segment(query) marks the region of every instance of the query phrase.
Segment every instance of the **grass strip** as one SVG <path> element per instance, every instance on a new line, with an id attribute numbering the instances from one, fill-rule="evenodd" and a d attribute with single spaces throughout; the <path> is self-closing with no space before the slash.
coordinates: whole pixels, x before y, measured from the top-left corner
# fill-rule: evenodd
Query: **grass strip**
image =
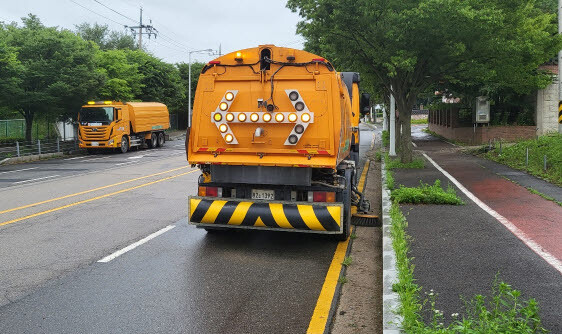
<path id="1" fill-rule="evenodd" d="M 421 157 L 413 159 L 413 161 L 409 163 L 402 163 L 399 159 L 395 158 L 391 158 L 388 153 L 385 154 L 385 158 L 386 168 L 389 169 L 399 169 L 397 168 L 406 169 L 422 169 L 425 167 L 425 163 L 423 159 Z"/>

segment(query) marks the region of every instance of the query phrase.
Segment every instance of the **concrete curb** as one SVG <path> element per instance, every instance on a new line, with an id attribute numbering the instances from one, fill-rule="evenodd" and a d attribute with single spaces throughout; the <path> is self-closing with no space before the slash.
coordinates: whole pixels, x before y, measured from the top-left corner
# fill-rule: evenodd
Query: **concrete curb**
<path id="1" fill-rule="evenodd" d="M 399 334 L 404 333 L 401 328 L 402 321 L 402 317 L 396 313 L 400 305 L 399 295 L 391 289 L 393 284 L 398 282 L 398 274 L 396 266 L 396 256 L 392 245 L 392 241 L 390 233 L 391 220 L 390 215 L 391 201 L 390 197 L 391 193 L 386 187 L 386 173 L 384 159 L 381 161 L 382 215 L 383 265 L 383 334 Z"/>
<path id="2" fill-rule="evenodd" d="M 35 155 L 31 155 L 11 158 L 7 158 L 1 161 L 0 160 L 0 165 L 15 164 L 26 162 L 39 161 L 37 160 L 52 158 L 57 157 L 61 157 L 65 154 L 62 152 L 59 152 L 55 153 L 50 153 Z"/>

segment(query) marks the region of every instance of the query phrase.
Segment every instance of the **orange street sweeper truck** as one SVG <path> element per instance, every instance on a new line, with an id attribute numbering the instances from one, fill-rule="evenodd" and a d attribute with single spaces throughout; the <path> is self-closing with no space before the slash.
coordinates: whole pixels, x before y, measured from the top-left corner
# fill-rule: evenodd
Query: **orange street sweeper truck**
<path id="1" fill-rule="evenodd" d="M 352 103 L 350 92 L 355 93 L 354 99 L 360 99 L 358 87 L 360 76 L 356 73 L 338 73 L 326 59 L 304 51 L 270 45 L 265 45 L 231 53 L 211 61 L 202 69 L 195 96 L 191 128 L 186 139 L 186 150 L 188 162 L 199 167 L 202 173 L 198 183 L 198 196 L 189 196 L 189 222 L 210 231 L 231 228 L 262 229 L 329 234 L 340 240 L 346 240 L 350 233 L 351 206 L 365 204 L 356 186 L 359 140 L 359 103 Z"/>

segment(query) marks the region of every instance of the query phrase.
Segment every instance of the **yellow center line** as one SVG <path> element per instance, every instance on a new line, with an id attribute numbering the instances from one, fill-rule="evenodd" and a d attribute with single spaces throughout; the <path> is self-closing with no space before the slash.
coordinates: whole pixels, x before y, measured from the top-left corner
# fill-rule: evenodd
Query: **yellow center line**
<path id="1" fill-rule="evenodd" d="M 346 254 L 350 239 L 349 237 L 346 241 L 339 242 L 327 273 L 311 319 L 308 326 L 307 334 L 323 334 L 325 331 L 333 300 L 337 286 L 342 267 L 342 263 Z M 359 183 L 358 189 L 361 193 L 364 187 L 368 169 L 370 164 L 370 160 L 367 160 L 364 166 L 362 174 Z"/>
<path id="2" fill-rule="evenodd" d="M 60 200 L 81 195 L 100 190 L 132 182 L 147 178 L 164 174 L 172 172 L 183 169 L 190 168 L 190 166 L 181 167 L 165 171 L 144 176 L 112 184 L 92 189 L 84 191 L 63 196 L 22 206 L 6 210 L 0 211 L 0 214 L 2 214 L 27 208 Z"/>
<path id="3" fill-rule="evenodd" d="M 106 194 L 92 198 L 76 202 L 48 210 L 29 215 L 0 223 L 0 226 L 4 226 L 10 224 L 39 216 L 49 213 L 58 211 L 63 209 L 90 202 L 122 193 L 154 184 L 161 182 L 179 177 L 185 175 L 198 171 L 199 170 L 193 170 L 187 172 L 167 177 L 132 187 L 124 189 L 111 193 Z"/>

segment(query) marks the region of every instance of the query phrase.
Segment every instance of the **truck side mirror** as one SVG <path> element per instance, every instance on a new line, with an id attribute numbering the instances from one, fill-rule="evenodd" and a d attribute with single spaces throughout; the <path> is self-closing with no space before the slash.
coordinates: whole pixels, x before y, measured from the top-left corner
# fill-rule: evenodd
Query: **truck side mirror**
<path id="1" fill-rule="evenodd" d="M 360 106 L 361 114 L 366 114 L 370 113 L 370 105 L 371 107 L 370 94 L 368 93 L 362 93 L 361 95 Z"/>

